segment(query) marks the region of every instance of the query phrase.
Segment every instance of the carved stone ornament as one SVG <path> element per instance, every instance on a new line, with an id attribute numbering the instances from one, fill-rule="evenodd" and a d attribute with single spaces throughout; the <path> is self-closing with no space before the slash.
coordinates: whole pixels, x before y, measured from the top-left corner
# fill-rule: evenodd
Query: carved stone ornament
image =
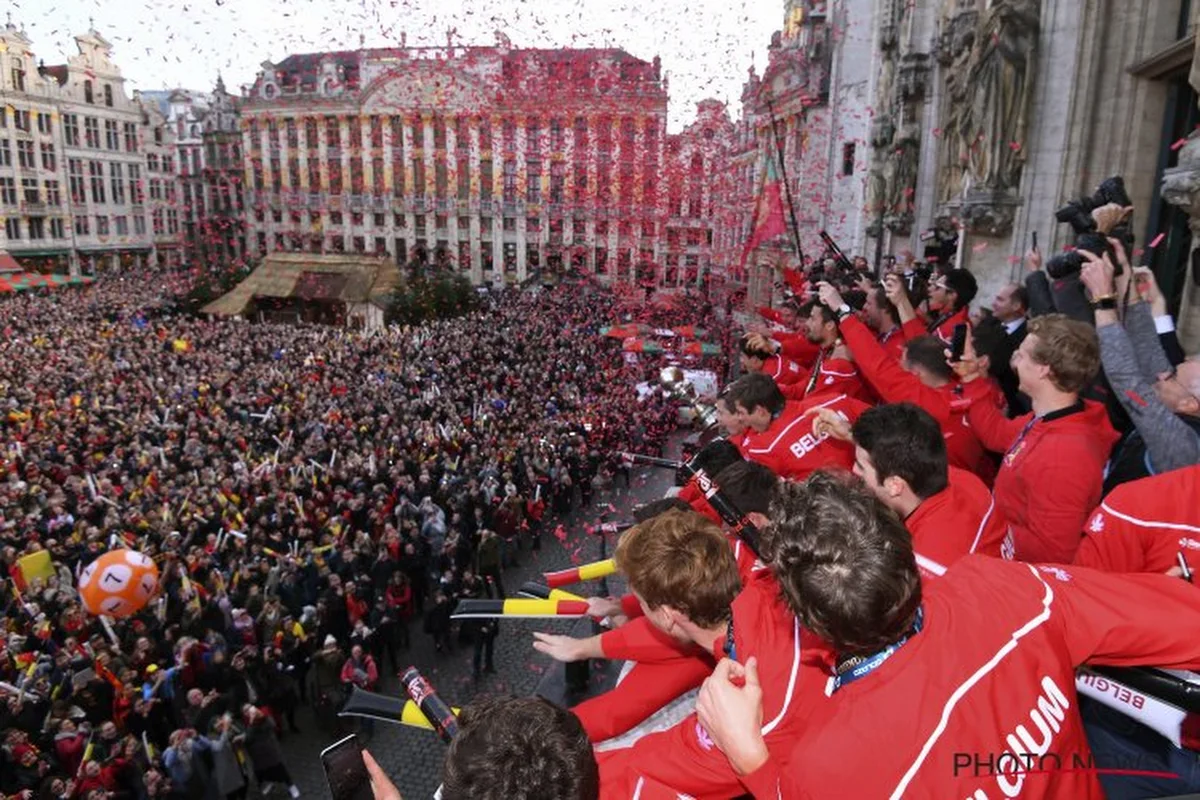
<path id="1" fill-rule="evenodd" d="M 1011 232 L 1017 209 L 1021 203 L 1016 196 L 1004 191 L 973 189 L 968 191 L 959 208 L 959 217 L 968 231 L 991 237 L 1003 237 Z"/>
<path id="2" fill-rule="evenodd" d="M 918 100 L 924 96 L 927 90 L 930 73 L 930 55 L 923 53 L 907 53 L 901 57 L 898 86 L 900 92 L 906 99 Z"/>
<path id="3" fill-rule="evenodd" d="M 1193 228 L 1200 222 L 1200 131 L 1194 131 L 1189 136 L 1186 143 L 1179 152 L 1178 165 L 1164 171 L 1161 191 L 1163 199 L 1188 213 Z"/>

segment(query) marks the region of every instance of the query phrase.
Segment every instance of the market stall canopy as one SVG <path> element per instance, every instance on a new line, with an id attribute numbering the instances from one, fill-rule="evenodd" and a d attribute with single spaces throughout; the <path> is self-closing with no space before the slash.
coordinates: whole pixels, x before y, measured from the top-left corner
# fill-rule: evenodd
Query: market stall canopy
<path id="1" fill-rule="evenodd" d="M 290 298 L 312 301 L 339 300 L 350 304 L 371 302 L 385 306 L 400 281 L 399 269 L 388 258 L 353 254 L 344 255 L 336 254 L 275 253 L 266 257 L 261 264 L 234 289 L 203 308 L 204 313 L 236 317 L 244 312 L 254 297 Z"/>
<path id="2" fill-rule="evenodd" d="M 666 347 L 661 343 L 637 337 L 630 337 L 623 340 L 623 352 L 650 354 L 657 354 L 669 351 L 692 356 L 711 356 L 720 355 L 720 346 L 711 343 L 694 341 L 684 342 L 675 347 L 672 342 Z"/>
<path id="3" fill-rule="evenodd" d="M 14 272 L 5 270 L 0 272 L 0 294 L 17 293 L 39 288 L 55 288 L 63 286 L 88 284 L 92 282 L 93 278 L 86 276 L 76 276 L 53 274 L 49 275 L 19 271 Z"/>

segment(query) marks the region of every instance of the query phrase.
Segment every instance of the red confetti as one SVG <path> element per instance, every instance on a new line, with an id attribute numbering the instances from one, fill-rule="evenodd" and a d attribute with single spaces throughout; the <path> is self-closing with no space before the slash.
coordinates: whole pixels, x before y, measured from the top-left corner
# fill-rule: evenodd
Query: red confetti
<path id="1" fill-rule="evenodd" d="M 1177 151 L 1187 144 L 1187 137 L 1183 137 L 1185 138 L 1181 138 L 1172 144 L 1170 149 L 1173 151 Z"/>
<path id="2" fill-rule="evenodd" d="M 1150 249 L 1154 249 L 1165 237 L 1165 232 L 1159 234 L 1150 242 L 1148 246 Z"/>

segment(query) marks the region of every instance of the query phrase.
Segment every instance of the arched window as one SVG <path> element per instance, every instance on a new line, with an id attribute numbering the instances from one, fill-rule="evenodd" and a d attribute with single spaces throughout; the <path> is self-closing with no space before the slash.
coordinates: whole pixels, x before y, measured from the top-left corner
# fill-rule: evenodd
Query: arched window
<path id="1" fill-rule="evenodd" d="M 93 86 L 91 80 L 85 80 L 83 85 L 85 102 L 90 104 L 94 103 Z"/>
<path id="2" fill-rule="evenodd" d="M 104 84 L 104 95 L 105 105 L 109 107 L 113 107 L 113 93 L 112 88 L 110 84 Z"/>

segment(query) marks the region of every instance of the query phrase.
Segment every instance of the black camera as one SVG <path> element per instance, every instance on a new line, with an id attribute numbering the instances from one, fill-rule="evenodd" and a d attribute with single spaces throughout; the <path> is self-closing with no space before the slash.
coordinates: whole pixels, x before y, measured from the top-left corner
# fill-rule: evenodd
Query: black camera
<path id="1" fill-rule="evenodd" d="M 1125 207 L 1132 205 L 1121 176 L 1114 176 L 1104 180 L 1092 195 L 1073 200 L 1057 210 L 1055 216 L 1059 222 L 1071 225 L 1076 237 L 1073 245 L 1074 251 L 1058 255 L 1050 259 L 1046 266 L 1047 273 L 1056 280 L 1078 273 L 1083 268 L 1083 257 L 1076 251 L 1085 250 L 1102 257 L 1107 253 L 1116 268 L 1116 274 L 1121 274 L 1122 268 L 1104 234 L 1098 231 L 1091 211 L 1110 203 Z M 1127 216 L 1107 235 L 1120 240 L 1126 252 L 1131 254 L 1134 241 L 1131 219 Z"/>

